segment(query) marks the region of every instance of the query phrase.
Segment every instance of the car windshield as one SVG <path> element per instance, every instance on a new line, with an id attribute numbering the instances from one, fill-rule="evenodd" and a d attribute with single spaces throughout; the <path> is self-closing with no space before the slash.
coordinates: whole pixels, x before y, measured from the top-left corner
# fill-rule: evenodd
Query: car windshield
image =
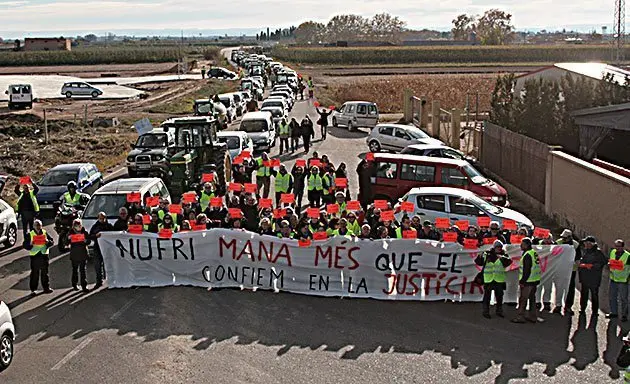
<path id="1" fill-rule="evenodd" d="M 138 138 L 136 143 L 136 147 L 145 148 L 163 148 L 167 146 L 167 134 L 144 134 Z"/>
<path id="2" fill-rule="evenodd" d="M 240 130 L 246 132 L 263 132 L 268 130 L 268 125 L 266 120 L 245 120 L 243 121 L 242 121 L 240 126 Z"/>
<path id="3" fill-rule="evenodd" d="M 119 209 L 125 205 L 127 201 L 126 198 L 127 198 L 126 194 L 95 194 L 90 200 L 85 210 L 82 219 L 97 219 L 99 212 L 104 212 L 108 218 L 114 218 L 118 217 Z"/>
<path id="4" fill-rule="evenodd" d="M 228 149 L 238 149 L 240 148 L 239 141 L 238 137 L 232 137 L 234 136 L 230 137 L 218 137 L 219 142 L 228 144 L 227 145 Z"/>
<path id="5" fill-rule="evenodd" d="M 264 102 L 263 103 L 263 108 L 266 107 L 279 107 L 284 108 L 284 105 L 282 100 L 281 99 L 277 99 L 275 100 L 268 100 Z"/>
<path id="6" fill-rule="evenodd" d="M 488 180 L 472 166 L 468 164 L 467 164 L 463 166 L 463 168 L 465 172 L 471 179 L 473 183 L 478 184 L 483 184 L 487 182 Z"/>
<path id="7" fill-rule="evenodd" d="M 65 186 L 70 181 L 77 181 L 78 177 L 78 170 L 53 171 L 46 172 L 38 184 L 40 186 Z"/>
<path id="8" fill-rule="evenodd" d="M 406 131 L 413 139 L 422 139 L 429 138 L 429 136 L 425 133 L 422 131 L 418 129 L 410 129 Z"/>
<path id="9" fill-rule="evenodd" d="M 202 114 L 208 114 L 213 112 L 213 108 L 212 103 L 208 102 L 202 103 L 196 103 L 197 113 Z"/>
<path id="10" fill-rule="evenodd" d="M 488 212 L 492 214 L 499 214 L 503 212 L 503 209 L 494 205 L 491 203 L 476 196 L 472 196 L 467 199 L 467 200 L 482 210 L 486 212 Z"/>

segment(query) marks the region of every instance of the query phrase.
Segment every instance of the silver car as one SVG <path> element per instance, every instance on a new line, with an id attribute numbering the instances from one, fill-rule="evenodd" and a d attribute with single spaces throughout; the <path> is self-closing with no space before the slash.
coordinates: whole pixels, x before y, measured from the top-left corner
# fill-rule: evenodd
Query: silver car
<path id="1" fill-rule="evenodd" d="M 10 310 L 4 302 L 0 301 L 0 371 L 6 369 L 12 362 L 14 354 L 13 344 L 15 339 L 15 330 Z"/>
<path id="2" fill-rule="evenodd" d="M 378 152 L 382 150 L 390 150 L 398 152 L 402 150 L 406 147 L 413 144 L 426 144 L 445 145 L 442 141 L 432 138 L 420 129 L 414 126 L 395 124 L 378 124 L 371 131 L 366 140 L 368 147 L 371 152 Z"/>
<path id="3" fill-rule="evenodd" d="M 92 98 L 96 98 L 102 95 L 103 91 L 87 83 L 83 82 L 68 82 L 63 85 L 60 93 L 68 98 L 75 96 L 91 96 Z"/>

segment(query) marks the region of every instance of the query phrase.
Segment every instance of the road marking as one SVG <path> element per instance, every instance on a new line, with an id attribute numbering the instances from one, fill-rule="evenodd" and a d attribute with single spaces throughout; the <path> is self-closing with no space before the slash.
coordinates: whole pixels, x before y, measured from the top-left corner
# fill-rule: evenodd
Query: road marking
<path id="1" fill-rule="evenodd" d="M 110 320 L 114 321 L 120 317 L 123 313 L 137 301 L 138 301 L 139 297 L 136 297 L 128 302 L 115 313 L 110 317 Z"/>
<path id="2" fill-rule="evenodd" d="M 93 339 L 91 338 L 87 338 L 84 340 L 76 347 L 60 360 L 56 365 L 51 368 L 51 370 L 58 370 L 71 359 L 76 355 L 90 343 Z"/>

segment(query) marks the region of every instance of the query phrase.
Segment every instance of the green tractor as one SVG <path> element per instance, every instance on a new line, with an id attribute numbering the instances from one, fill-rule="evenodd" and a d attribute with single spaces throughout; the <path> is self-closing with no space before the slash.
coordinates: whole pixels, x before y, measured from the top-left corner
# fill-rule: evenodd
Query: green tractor
<path id="1" fill-rule="evenodd" d="M 174 130 L 175 136 L 175 153 L 170 160 L 170 168 L 166 181 L 170 193 L 178 199 L 185 192 L 195 189 L 199 184 L 203 173 L 211 173 L 210 164 L 216 165 L 215 171 L 218 177 L 217 184 L 218 193 L 224 194 L 227 183 L 231 180 L 231 158 L 226 144 L 219 142 L 216 135 L 218 122 L 215 118 L 206 116 L 196 116 L 194 117 L 172 118 L 162 123 L 162 128 L 166 131 Z"/>

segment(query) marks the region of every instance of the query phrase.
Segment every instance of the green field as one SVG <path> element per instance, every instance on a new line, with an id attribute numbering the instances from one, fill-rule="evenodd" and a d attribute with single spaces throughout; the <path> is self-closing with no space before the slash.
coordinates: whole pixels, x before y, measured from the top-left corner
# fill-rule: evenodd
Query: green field
<path id="1" fill-rule="evenodd" d="M 354 47 L 348 48 L 338 47 L 326 48 L 278 47 L 274 49 L 272 54 L 275 59 L 300 64 L 323 65 L 377 65 L 400 64 L 419 64 L 424 63 L 440 65 L 444 63 L 472 64 L 477 63 L 544 63 L 598 61 L 609 61 L 611 57 L 611 47 L 607 45 L 582 45 L 522 46 L 460 46 L 404 47 Z M 625 48 L 626 57 L 630 55 L 630 48 Z"/>

